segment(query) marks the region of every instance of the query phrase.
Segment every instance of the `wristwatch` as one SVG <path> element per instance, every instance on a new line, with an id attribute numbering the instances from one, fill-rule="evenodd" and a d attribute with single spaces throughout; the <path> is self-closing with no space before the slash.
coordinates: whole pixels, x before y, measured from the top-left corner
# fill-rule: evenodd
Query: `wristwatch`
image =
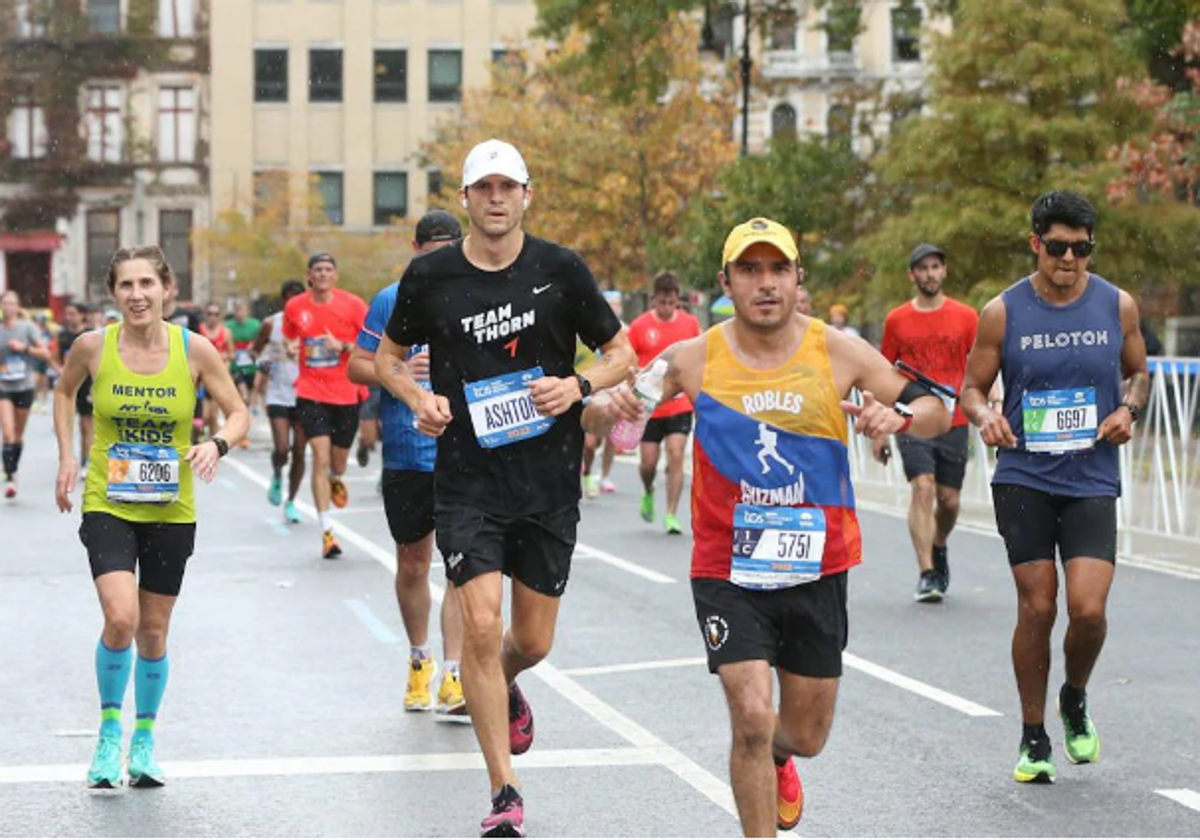
<path id="1" fill-rule="evenodd" d="M 592 384 L 587 378 L 576 372 L 574 376 L 578 383 L 582 399 L 587 400 L 592 394 Z"/>
<path id="2" fill-rule="evenodd" d="M 222 438 L 218 436 L 213 436 L 210 440 L 215 444 L 218 450 L 218 455 L 223 458 L 229 452 L 229 444 Z"/>
<path id="3" fill-rule="evenodd" d="M 1120 404 L 1125 407 L 1130 412 L 1132 421 L 1136 423 L 1139 419 L 1141 414 L 1141 409 L 1131 402 L 1127 401 L 1124 401 Z"/>
<path id="4" fill-rule="evenodd" d="M 913 423 L 915 415 L 913 411 L 907 404 L 900 402 L 895 402 L 892 407 L 897 414 L 904 418 L 904 424 L 897 430 L 896 434 L 901 434 L 906 433 Z"/>

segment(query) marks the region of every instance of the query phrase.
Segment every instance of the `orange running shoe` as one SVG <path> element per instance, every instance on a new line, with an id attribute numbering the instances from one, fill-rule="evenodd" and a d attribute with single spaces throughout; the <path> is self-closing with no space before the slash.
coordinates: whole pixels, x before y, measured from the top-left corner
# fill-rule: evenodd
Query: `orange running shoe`
<path id="1" fill-rule="evenodd" d="M 326 530 L 323 534 L 323 559 L 333 559 L 339 557 L 342 553 L 340 546 L 335 538 L 332 530 Z"/>
<path id="2" fill-rule="evenodd" d="M 802 816 L 804 800 L 802 784 L 792 758 L 790 758 L 782 765 L 776 765 L 777 785 L 777 827 L 782 831 L 790 831 L 800 822 Z"/>
<path id="3" fill-rule="evenodd" d="M 344 481 L 340 477 L 334 476 L 330 476 L 330 482 L 331 502 L 336 507 L 340 509 L 345 508 L 348 503 L 348 491 Z"/>

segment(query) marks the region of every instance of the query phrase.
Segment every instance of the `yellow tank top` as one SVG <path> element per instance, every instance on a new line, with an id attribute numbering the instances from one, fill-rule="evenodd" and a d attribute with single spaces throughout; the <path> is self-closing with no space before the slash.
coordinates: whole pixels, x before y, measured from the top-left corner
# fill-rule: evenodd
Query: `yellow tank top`
<path id="1" fill-rule="evenodd" d="M 187 360 L 187 344 L 182 328 L 169 323 L 169 358 L 163 370 L 153 375 L 140 375 L 129 370 L 121 360 L 118 348 L 120 324 L 106 327 L 101 359 L 92 387 L 96 437 L 91 450 L 82 507 L 84 512 L 103 512 L 131 522 L 195 523 L 195 512 L 192 469 L 184 459 L 190 447 L 190 436 L 197 392 Z M 153 501 L 172 491 L 174 482 L 178 486 L 177 496 L 170 502 Z M 148 501 L 130 501 L 142 497 Z"/>

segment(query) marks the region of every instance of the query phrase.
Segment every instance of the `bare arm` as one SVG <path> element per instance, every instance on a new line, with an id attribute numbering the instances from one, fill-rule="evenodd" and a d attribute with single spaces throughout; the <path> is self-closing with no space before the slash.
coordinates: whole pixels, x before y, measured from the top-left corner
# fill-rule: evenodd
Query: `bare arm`
<path id="1" fill-rule="evenodd" d="M 873 439 L 882 438 L 905 429 L 907 419 L 893 408 L 911 381 L 895 370 L 888 360 L 863 339 L 827 329 L 826 339 L 837 382 L 843 399 L 842 409 L 856 418 L 855 431 Z M 907 425 L 907 433 L 921 437 L 933 437 L 948 431 L 952 417 L 938 397 L 926 394 L 905 403 L 913 414 L 912 423 Z M 845 400 L 852 386 L 858 388 L 864 398 L 861 406 Z"/>
<path id="2" fill-rule="evenodd" d="M 351 349 L 347 370 L 350 381 L 356 384 L 370 386 L 378 386 L 380 382 L 375 370 L 375 355 L 356 344 Z"/>
<path id="3" fill-rule="evenodd" d="M 102 347 L 103 332 L 97 331 L 81 335 L 76 341 L 67 358 L 55 389 L 53 410 L 54 426 L 59 451 L 59 464 L 55 490 L 56 502 L 60 511 L 69 512 L 73 507 L 69 496 L 74 490 L 78 475 L 78 464 L 73 451 L 73 443 L 76 394 L 84 380 L 90 375 L 92 360 Z"/>
<path id="4" fill-rule="evenodd" d="M 706 353 L 706 340 L 703 335 L 673 345 L 662 352 L 647 368 L 660 359 L 667 361 L 668 365 L 663 384 L 663 392 L 659 402 L 664 403 L 672 399 L 680 393 L 686 393 L 692 400 L 697 396 L 702 378 L 704 360 Z M 589 405 L 585 407 L 581 421 L 585 430 L 600 437 L 606 437 L 616 422 L 622 419 L 632 421 L 637 420 L 642 410 L 641 402 L 623 382 L 615 387 L 599 392 Z"/>
<path id="5" fill-rule="evenodd" d="M 984 442 L 991 446 L 1015 447 L 1017 439 L 1003 414 L 995 409 L 989 398 L 997 396 L 995 385 L 1001 366 L 1001 352 L 1006 322 L 1006 308 L 1002 297 L 996 297 L 985 306 L 981 314 L 976 340 L 968 358 L 960 400 L 960 404 L 969 420 L 980 428 Z"/>
<path id="6" fill-rule="evenodd" d="M 238 444 L 247 434 L 250 422 L 249 410 L 241 398 L 229 372 L 226 362 L 210 341 L 202 336 L 192 335 L 189 351 L 189 360 L 203 385 L 225 416 L 225 422 L 215 435 L 221 437 L 230 447 Z M 209 440 L 190 448 L 185 459 L 190 463 L 194 472 L 204 481 L 211 482 L 215 475 L 219 454 L 216 444 Z"/>
<path id="7" fill-rule="evenodd" d="M 594 393 L 613 386 L 628 379 L 631 371 L 636 367 L 636 355 L 629 340 L 627 328 L 623 327 L 618 333 L 601 347 L 602 354 L 598 362 L 588 369 L 585 377 L 591 385 Z M 536 408 L 542 415 L 555 417 L 564 413 L 583 398 L 580 382 L 574 376 L 562 377 L 545 376 L 531 384 L 530 391 Z"/>
<path id="8" fill-rule="evenodd" d="M 448 397 L 435 394 L 422 388 L 405 359 L 410 348 L 396 343 L 385 334 L 374 356 L 375 375 L 380 385 L 385 388 L 397 399 L 405 403 L 416 416 L 418 432 L 434 437 L 440 436 L 452 419 Z"/>
<path id="9" fill-rule="evenodd" d="M 1133 413 L 1129 406 L 1133 406 L 1141 414 L 1147 404 L 1149 395 L 1149 379 L 1145 341 L 1140 329 L 1140 318 L 1136 303 L 1127 292 L 1121 291 L 1119 295 L 1119 312 L 1124 336 L 1121 351 L 1122 374 L 1126 381 L 1121 405 L 1101 423 L 1096 437 L 1115 445 L 1125 444 L 1132 436 Z"/>
<path id="10" fill-rule="evenodd" d="M 254 340 L 252 347 L 252 352 L 256 358 L 259 357 L 270 340 L 273 326 L 273 320 L 269 318 L 263 320 L 259 331 Z M 281 313 L 273 317 L 282 317 Z"/>

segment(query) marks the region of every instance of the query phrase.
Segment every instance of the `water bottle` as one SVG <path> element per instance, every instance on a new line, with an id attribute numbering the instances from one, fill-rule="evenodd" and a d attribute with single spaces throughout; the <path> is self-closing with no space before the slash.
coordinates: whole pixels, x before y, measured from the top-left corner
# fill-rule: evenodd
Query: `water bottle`
<path id="1" fill-rule="evenodd" d="M 609 437 L 618 450 L 628 451 L 634 449 L 640 442 L 649 418 L 662 397 L 664 380 L 668 367 L 667 362 L 661 358 L 654 361 L 649 368 L 638 375 L 634 387 L 634 392 L 642 404 L 642 409 L 636 421 L 621 420 L 616 423 Z"/>

